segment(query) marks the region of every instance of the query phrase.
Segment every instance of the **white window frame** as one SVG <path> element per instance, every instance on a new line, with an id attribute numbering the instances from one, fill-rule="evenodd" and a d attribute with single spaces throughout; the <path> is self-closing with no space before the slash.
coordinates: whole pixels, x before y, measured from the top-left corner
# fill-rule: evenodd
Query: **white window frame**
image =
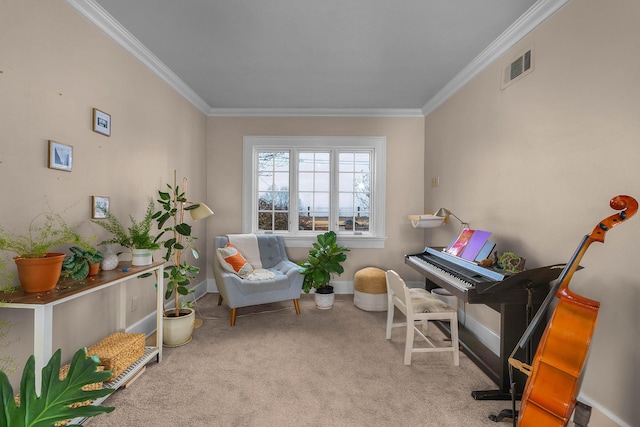
<path id="1" fill-rule="evenodd" d="M 369 231 L 365 233 L 357 232 L 349 233 L 337 232 L 340 243 L 352 248 L 384 248 L 385 240 L 386 160 L 386 137 L 359 137 L 309 136 L 244 136 L 243 141 L 243 170 L 242 227 L 243 233 L 275 233 L 283 235 L 287 247 L 310 247 L 315 240 L 318 233 L 306 231 L 291 230 L 280 232 L 257 230 L 257 191 L 258 187 L 257 174 L 254 168 L 257 164 L 258 151 L 267 149 L 275 151 L 315 149 L 320 150 L 324 149 L 357 150 L 369 149 L 373 151 L 372 173 L 373 179 L 371 195 L 372 221 Z M 297 179 L 297 165 L 292 156 L 290 170 L 290 179 Z M 297 215 L 297 199 L 290 204 L 290 215 Z M 332 192 L 337 192 L 337 188 L 332 188 Z M 294 187 L 290 185 L 292 192 Z"/>

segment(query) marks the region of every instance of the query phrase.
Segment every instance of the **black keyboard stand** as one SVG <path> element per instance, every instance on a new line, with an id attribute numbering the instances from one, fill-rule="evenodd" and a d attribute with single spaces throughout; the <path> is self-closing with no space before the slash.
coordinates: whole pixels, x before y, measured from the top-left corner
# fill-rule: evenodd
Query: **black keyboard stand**
<path id="1" fill-rule="evenodd" d="M 517 423 L 518 412 L 516 409 L 516 400 L 521 400 L 522 395 L 516 392 L 516 385 L 511 378 L 511 384 L 510 391 L 504 399 L 492 399 L 495 400 L 512 400 L 512 409 L 502 409 L 498 415 L 490 415 L 489 419 L 495 422 L 499 422 L 504 419 L 508 419 L 512 420 L 515 427 Z M 526 306 L 526 311 L 527 327 L 530 324 L 533 317 L 533 287 L 531 286 L 526 287 L 528 294 L 528 300 Z M 526 346 L 525 359 L 525 363 L 531 365 L 533 358 L 533 349 L 531 340 L 529 340 Z M 513 367 L 509 365 L 510 377 L 512 378 L 511 374 Z"/>

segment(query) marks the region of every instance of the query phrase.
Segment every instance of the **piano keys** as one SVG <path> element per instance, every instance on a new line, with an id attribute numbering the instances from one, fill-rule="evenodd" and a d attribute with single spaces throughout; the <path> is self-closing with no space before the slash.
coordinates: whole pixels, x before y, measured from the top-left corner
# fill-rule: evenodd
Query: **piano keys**
<path id="1" fill-rule="evenodd" d="M 460 342 L 464 352 L 472 360 L 500 387 L 498 391 L 475 391 L 471 394 L 475 399 L 510 400 L 510 382 L 508 372 L 508 357 L 524 332 L 531 317 L 537 310 L 549 291 L 549 283 L 557 278 L 564 268 L 564 264 L 548 266 L 513 274 L 505 273 L 495 269 L 482 267 L 470 261 L 427 247 L 422 253 L 405 256 L 405 263 L 424 275 L 427 291 L 441 286 L 466 304 L 483 304 L 500 313 L 500 352 L 498 356 L 463 325 L 459 325 Z M 544 328 L 542 326 L 534 335 L 531 341 L 531 358 L 534 353 Z M 519 389 L 523 388 L 527 377 L 517 379 Z M 439 326 L 448 333 L 447 323 L 440 323 Z M 519 355 L 525 359 L 527 355 Z"/>

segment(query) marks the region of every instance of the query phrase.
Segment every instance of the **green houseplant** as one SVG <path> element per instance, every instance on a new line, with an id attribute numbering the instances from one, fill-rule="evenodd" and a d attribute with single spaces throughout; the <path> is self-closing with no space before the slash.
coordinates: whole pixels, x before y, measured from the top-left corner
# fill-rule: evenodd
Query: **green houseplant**
<path id="1" fill-rule="evenodd" d="M 105 388 L 94 390 L 83 390 L 83 386 L 105 381 L 111 376 L 112 371 L 96 371 L 100 362 L 97 356 L 87 357 L 87 351 L 84 347 L 75 353 L 71 362 L 66 376 L 63 380 L 59 379 L 61 351 L 57 350 L 43 369 L 40 396 L 37 395 L 35 385 L 35 359 L 33 355 L 27 361 L 22 375 L 19 393 L 19 405 L 16 404 L 12 387 L 6 374 L 0 370 L 0 425 L 15 427 L 53 426 L 57 422 L 83 417 L 89 417 L 113 411 L 113 407 L 86 405 L 79 406 L 75 404 L 108 396 L 116 390 Z"/>
<path id="2" fill-rule="evenodd" d="M 319 308 L 330 308 L 333 302 L 333 287 L 329 284 L 333 273 L 339 275 L 343 273 L 344 269 L 341 263 L 347 260 L 347 253 L 350 249 L 345 246 L 338 245 L 336 233 L 332 231 L 317 235 L 317 242 L 314 242 L 307 259 L 298 263 L 300 267 L 300 272 L 303 276 L 303 283 L 302 288 L 305 293 L 309 293 L 313 287 L 316 291 L 316 303 Z M 330 297 L 324 298 L 318 295 L 330 295 Z"/>
<path id="3" fill-rule="evenodd" d="M 185 222 L 185 211 L 189 211 L 194 219 L 200 219 L 212 214 L 211 210 L 204 204 L 189 202 L 186 196 L 187 178 L 183 179 L 182 189 L 176 184 L 176 172 L 174 171 L 174 185 L 167 184 L 168 192 L 158 191 L 160 209 L 153 216 L 160 232 L 156 239 L 166 251 L 163 258 L 170 263 L 164 267 L 164 277 L 166 285 L 165 299 L 174 299 L 173 308 L 164 311 L 163 341 L 169 346 L 175 346 L 185 344 L 191 340 L 195 316 L 194 310 L 182 303 L 181 298 L 193 292 L 191 286 L 191 280 L 195 279 L 200 270 L 198 266 L 192 265 L 182 256 L 184 251 L 190 252 L 195 259 L 199 259 L 199 252 L 192 244 L 197 238 L 192 235 L 192 227 Z M 169 235 L 165 240 L 161 240 L 164 235 Z"/>
<path id="4" fill-rule="evenodd" d="M 97 266 L 94 274 L 97 274 L 97 270 L 99 269 L 99 264 L 104 258 L 102 252 L 95 248 L 87 245 L 80 246 L 73 246 L 68 249 L 73 253 L 65 257 L 62 265 L 63 275 L 68 275 L 74 280 L 82 280 L 89 276 L 92 266 Z"/>
<path id="5" fill-rule="evenodd" d="M 134 265 L 146 265 L 151 263 L 151 252 L 160 249 L 160 245 L 156 241 L 156 237 L 151 234 L 153 224 L 154 204 L 153 200 L 150 200 L 142 220 L 138 221 L 131 215 L 129 215 L 131 226 L 125 227 L 118 217 L 112 214 L 107 215 L 106 220 L 94 220 L 92 221 L 100 226 L 112 234 L 112 238 L 101 242 L 100 245 L 117 244 L 132 251 L 132 261 Z"/>
<path id="6" fill-rule="evenodd" d="M 14 253 L 20 283 L 26 292 L 45 292 L 54 288 L 62 272 L 62 263 L 65 257 L 65 253 L 49 252 L 53 249 L 68 244 L 76 244 L 81 241 L 81 237 L 66 222 L 59 213 L 45 212 L 36 216 L 30 223 L 26 233 L 20 234 L 9 232 L 0 227 L 0 251 Z"/>

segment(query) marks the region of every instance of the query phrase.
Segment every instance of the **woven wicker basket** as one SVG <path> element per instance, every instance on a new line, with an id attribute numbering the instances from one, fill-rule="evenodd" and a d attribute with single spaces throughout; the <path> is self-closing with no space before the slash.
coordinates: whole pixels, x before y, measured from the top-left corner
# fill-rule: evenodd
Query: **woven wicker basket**
<path id="1" fill-rule="evenodd" d="M 113 371 L 113 375 L 106 382 L 112 381 L 117 377 L 136 361 L 144 355 L 145 345 L 145 334 L 123 333 L 119 332 L 110 335 L 87 349 L 88 355 L 97 355 L 104 369 Z"/>

